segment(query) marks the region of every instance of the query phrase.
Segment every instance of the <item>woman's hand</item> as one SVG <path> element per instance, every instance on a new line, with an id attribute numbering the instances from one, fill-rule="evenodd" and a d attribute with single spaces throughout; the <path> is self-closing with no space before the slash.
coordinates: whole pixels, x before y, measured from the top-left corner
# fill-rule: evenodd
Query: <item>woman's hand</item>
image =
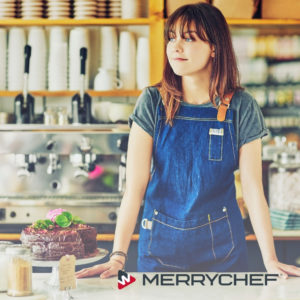
<path id="1" fill-rule="evenodd" d="M 280 277 L 286 279 L 288 278 L 288 275 L 299 276 L 300 276 L 300 268 L 297 267 L 293 265 L 283 264 L 276 260 L 272 260 L 265 263 L 265 267 L 266 267 L 268 273 L 279 274 Z"/>
<path id="2" fill-rule="evenodd" d="M 96 275 L 101 274 L 100 277 L 102 279 L 117 275 L 119 270 L 123 269 L 124 265 L 124 264 L 121 260 L 112 258 L 108 262 L 101 264 L 96 265 L 92 267 L 83 269 L 75 273 L 76 277 L 77 278 L 90 277 Z"/>

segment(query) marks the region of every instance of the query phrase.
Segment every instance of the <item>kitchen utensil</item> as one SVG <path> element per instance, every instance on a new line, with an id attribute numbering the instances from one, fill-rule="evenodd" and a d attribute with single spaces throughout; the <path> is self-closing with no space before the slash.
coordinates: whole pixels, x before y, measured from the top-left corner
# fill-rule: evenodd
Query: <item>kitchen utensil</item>
<path id="1" fill-rule="evenodd" d="M 150 74 L 149 47 L 149 42 L 148 38 L 144 37 L 140 37 L 138 40 L 137 45 L 136 69 L 136 78 L 137 88 L 141 90 L 142 89 L 150 85 L 150 80 L 149 76 Z"/>
<path id="2" fill-rule="evenodd" d="M 0 112 L 0 124 L 7 124 L 12 122 L 13 118 L 13 114 L 6 112 Z"/>
<path id="3" fill-rule="evenodd" d="M 121 80 L 116 77 L 116 73 L 115 70 L 111 70 L 103 68 L 99 68 L 99 72 L 96 76 L 94 82 L 94 89 L 98 91 L 102 91 L 109 90 L 119 89 L 123 87 Z"/>
<path id="4" fill-rule="evenodd" d="M 33 96 L 28 93 L 28 81 L 29 71 L 31 52 L 31 46 L 27 45 L 24 48 L 25 60 L 24 75 L 24 79 L 23 94 L 20 94 L 15 98 L 14 105 L 15 122 L 18 124 L 27 123 L 33 123 L 34 121 L 34 100 Z"/>
<path id="5" fill-rule="evenodd" d="M 65 90 L 67 89 L 67 43 L 65 42 L 59 42 L 61 43 L 56 43 L 51 45 L 50 50 L 48 66 L 48 89 L 52 91 Z"/>
<path id="6" fill-rule="evenodd" d="M 80 85 L 80 61 L 79 52 L 82 47 L 89 49 L 89 33 L 88 29 L 84 28 L 75 28 L 70 31 L 69 54 L 69 90 L 77 90 Z M 88 88 L 89 66 L 89 57 L 87 60 L 85 88 Z"/>
<path id="7" fill-rule="evenodd" d="M 80 74 L 81 80 L 80 93 L 75 94 L 72 99 L 72 122 L 73 124 L 84 123 L 92 123 L 92 119 L 91 108 L 92 100 L 90 96 L 86 93 L 85 92 L 85 80 L 86 66 L 87 52 L 87 48 L 84 47 L 80 49 Z"/>
<path id="8" fill-rule="evenodd" d="M 123 88 L 128 90 L 135 89 L 136 85 L 136 49 L 135 38 L 133 33 L 128 31 L 124 31 L 120 33 L 119 54 L 119 71 L 120 79 L 123 83 Z"/>
<path id="9" fill-rule="evenodd" d="M 123 103 L 111 103 L 109 110 L 109 120 L 114 123 L 117 122 L 126 122 L 127 124 L 130 115 L 132 114 L 134 107 L 134 105 L 133 104 Z"/>
<path id="10" fill-rule="evenodd" d="M 125 19 L 133 18 L 137 18 L 141 17 L 141 8 L 142 4 L 141 1 L 135 0 L 122 0 L 122 18 Z"/>
<path id="11" fill-rule="evenodd" d="M 117 73 L 118 57 L 118 36 L 116 27 L 108 26 L 103 26 L 100 30 L 100 47 L 101 57 L 100 64 L 102 68 L 115 70 L 115 73 Z"/>
<path id="12" fill-rule="evenodd" d="M 9 30 L 8 51 L 8 90 L 15 91 L 22 90 L 24 77 L 23 75 L 24 65 L 24 48 L 26 43 L 25 30 L 22 28 L 14 27 Z"/>
<path id="13" fill-rule="evenodd" d="M 35 27 L 29 28 L 28 43 L 31 47 L 31 53 L 30 72 L 28 80 L 28 84 L 29 90 L 46 90 L 46 53 L 47 49 L 46 42 L 45 30 L 43 28 Z"/>
<path id="14" fill-rule="evenodd" d="M 6 49 L 7 45 L 6 44 L 6 30 L 2 28 L 0 28 L 0 90 L 5 90 L 6 88 Z"/>

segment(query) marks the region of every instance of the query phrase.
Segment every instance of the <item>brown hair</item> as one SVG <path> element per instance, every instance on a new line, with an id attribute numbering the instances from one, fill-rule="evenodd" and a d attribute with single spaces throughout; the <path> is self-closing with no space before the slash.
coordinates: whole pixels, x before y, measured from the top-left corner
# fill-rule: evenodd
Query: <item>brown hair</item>
<path id="1" fill-rule="evenodd" d="M 189 28 L 193 24 L 195 25 L 197 34 L 200 39 L 208 42 L 210 46 L 214 46 L 215 52 L 215 56 L 212 62 L 212 69 L 209 87 L 209 94 L 211 102 L 216 106 L 215 99 L 217 95 L 222 99 L 226 94 L 240 88 L 239 77 L 236 60 L 231 40 L 229 28 L 224 17 L 219 9 L 207 3 L 199 3 L 181 6 L 172 15 L 170 15 L 165 26 L 164 36 L 167 45 L 171 31 L 175 31 L 175 26 L 179 23 L 181 36 L 183 37 L 184 28 Z M 157 85 L 163 99 L 167 118 L 165 122 L 172 125 L 172 121 L 179 107 L 183 95 L 182 88 L 181 76 L 176 75 L 173 71 L 166 56 L 165 50 L 165 63 L 162 80 Z"/>

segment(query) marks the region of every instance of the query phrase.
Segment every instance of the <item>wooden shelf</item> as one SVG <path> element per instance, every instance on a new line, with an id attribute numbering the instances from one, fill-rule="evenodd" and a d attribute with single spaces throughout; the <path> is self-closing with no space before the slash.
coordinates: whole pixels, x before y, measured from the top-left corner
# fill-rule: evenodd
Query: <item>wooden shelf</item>
<path id="1" fill-rule="evenodd" d="M 138 90 L 118 90 L 104 91 L 86 90 L 86 91 L 90 96 L 95 97 L 136 97 L 140 95 L 142 91 Z M 72 97 L 74 94 L 80 92 L 78 91 L 49 91 L 45 90 L 43 91 L 30 91 L 30 94 L 37 97 Z M 4 90 L 0 91 L 0 97 L 14 97 L 23 92 L 21 91 L 9 91 Z"/>
<path id="2" fill-rule="evenodd" d="M 299 26 L 300 24 L 300 19 L 227 19 L 227 23 L 230 25 L 235 26 L 274 26 Z"/>
<path id="3" fill-rule="evenodd" d="M 274 240 L 277 241 L 300 241 L 300 236 L 274 236 Z M 257 241 L 256 236 L 253 234 L 251 234 L 246 236 L 246 241 Z"/>
<path id="4" fill-rule="evenodd" d="M 44 18 L 34 19 L 27 19 L 12 18 L 8 19 L 0 19 L 0 26 L 87 26 L 110 25 L 150 25 L 154 18 L 142 18 L 132 19 L 110 18 L 102 18 L 80 19 L 74 19 L 70 18 L 64 19 L 48 19 Z"/>
<path id="5" fill-rule="evenodd" d="M 20 234 L 18 233 L 0 233 L 0 240 L 18 241 L 20 240 Z M 97 241 L 113 241 L 114 239 L 114 234 L 97 234 Z M 131 240 L 133 241 L 137 241 L 139 237 L 139 235 L 137 234 L 133 234 Z"/>
<path id="6" fill-rule="evenodd" d="M 20 239 L 20 234 L 16 233 L 0 233 L 0 240 L 7 240 L 16 241 Z M 300 241 L 300 236 L 275 236 L 274 239 L 276 241 Z M 97 241 L 113 241 L 114 239 L 114 234 L 98 234 L 97 237 Z M 251 234 L 246 236 L 246 241 L 256 241 L 256 238 L 254 234 Z M 139 234 L 133 234 L 131 240 L 134 241 L 138 241 L 139 237 Z"/>
<path id="7" fill-rule="evenodd" d="M 36 19 L 22 19 L 16 18 L 4 19 L 0 19 L 0 26 L 87 26 L 110 25 L 150 25 L 153 21 L 157 20 L 158 16 L 154 16 L 149 18 L 125 19 L 117 18 L 102 18 L 80 19 L 74 19 L 70 18 L 64 19 L 48 19 L 44 18 Z M 227 19 L 228 24 L 234 26 L 277 26 L 300 26 L 300 19 Z"/>

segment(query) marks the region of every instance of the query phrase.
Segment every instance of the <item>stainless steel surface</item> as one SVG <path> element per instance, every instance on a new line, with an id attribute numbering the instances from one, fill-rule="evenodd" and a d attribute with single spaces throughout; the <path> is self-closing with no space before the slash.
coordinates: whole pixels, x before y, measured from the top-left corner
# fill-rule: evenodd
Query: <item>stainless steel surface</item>
<path id="1" fill-rule="evenodd" d="M 42 127 L 40 131 L 20 131 L 16 130 L 12 131 L 0 131 L 0 139 L 1 143 L 0 148 L 0 154 L 20 153 L 21 154 L 37 154 L 54 152 L 58 154 L 63 154 L 68 155 L 72 153 L 80 153 L 79 149 L 82 143 L 82 140 L 88 138 L 95 154 L 122 154 L 123 152 L 118 147 L 118 139 L 128 135 L 128 132 L 115 132 L 111 130 L 104 131 L 75 131 L 61 130 L 43 131 Z M 49 143 L 52 143 L 52 149 L 49 149 Z"/>
<path id="2" fill-rule="evenodd" d="M 126 124 L 81 124 L 73 125 L 75 124 L 61 125 L 55 125 L 33 124 L 3 124 L 0 128 L 0 132 L 3 131 L 42 131 L 46 132 L 50 131 L 61 132 L 73 130 L 77 132 L 80 131 L 96 131 L 97 133 L 101 132 L 108 133 L 114 132 L 115 133 L 129 133 L 129 126 Z"/>
<path id="3" fill-rule="evenodd" d="M 116 219 L 119 211 L 120 199 L 114 199 L 112 203 L 108 198 L 103 201 L 90 200 L 88 201 L 83 200 L 77 201 L 65 201 L 67 200 L 60 201 L 57 199 L 42 201 L 33 200 L 5 201 L 0 200 L 0 224 L 28 224 L 40 219 L 45 219 L 49 210 L 59 207 L 64 208 L 72 213 L 72 215 L 77 216 L 89 223 L 98 224 L 112 224 L 116 223 Z"/>
<path id="4" fill-rule="evenodd" d="M 78 215 L 88 223 L 101 224 L 115 224 L 118 210 L 122 196 L 123 188 L 119 190 L 120 181 L 125 185 L 125 172 L 126 152 L 124 148 L 128 135 L 128 131 L 121 130 L 119 126 L 104 126 L 86 125 L 78 127 L 70 125 L 65 126 L 25 125 L 11 125 L 0 129 L 0 224 L 23 224 L 30 223 L 36 220 L 45 218 L 49 210 L 60 207 L 68 209 L 74 215 Z M 121 179 L 119 181 L 119 173 L 122 169 Z M 120 168 L 121 158 L 122 156 L 122 168 Z"/>

